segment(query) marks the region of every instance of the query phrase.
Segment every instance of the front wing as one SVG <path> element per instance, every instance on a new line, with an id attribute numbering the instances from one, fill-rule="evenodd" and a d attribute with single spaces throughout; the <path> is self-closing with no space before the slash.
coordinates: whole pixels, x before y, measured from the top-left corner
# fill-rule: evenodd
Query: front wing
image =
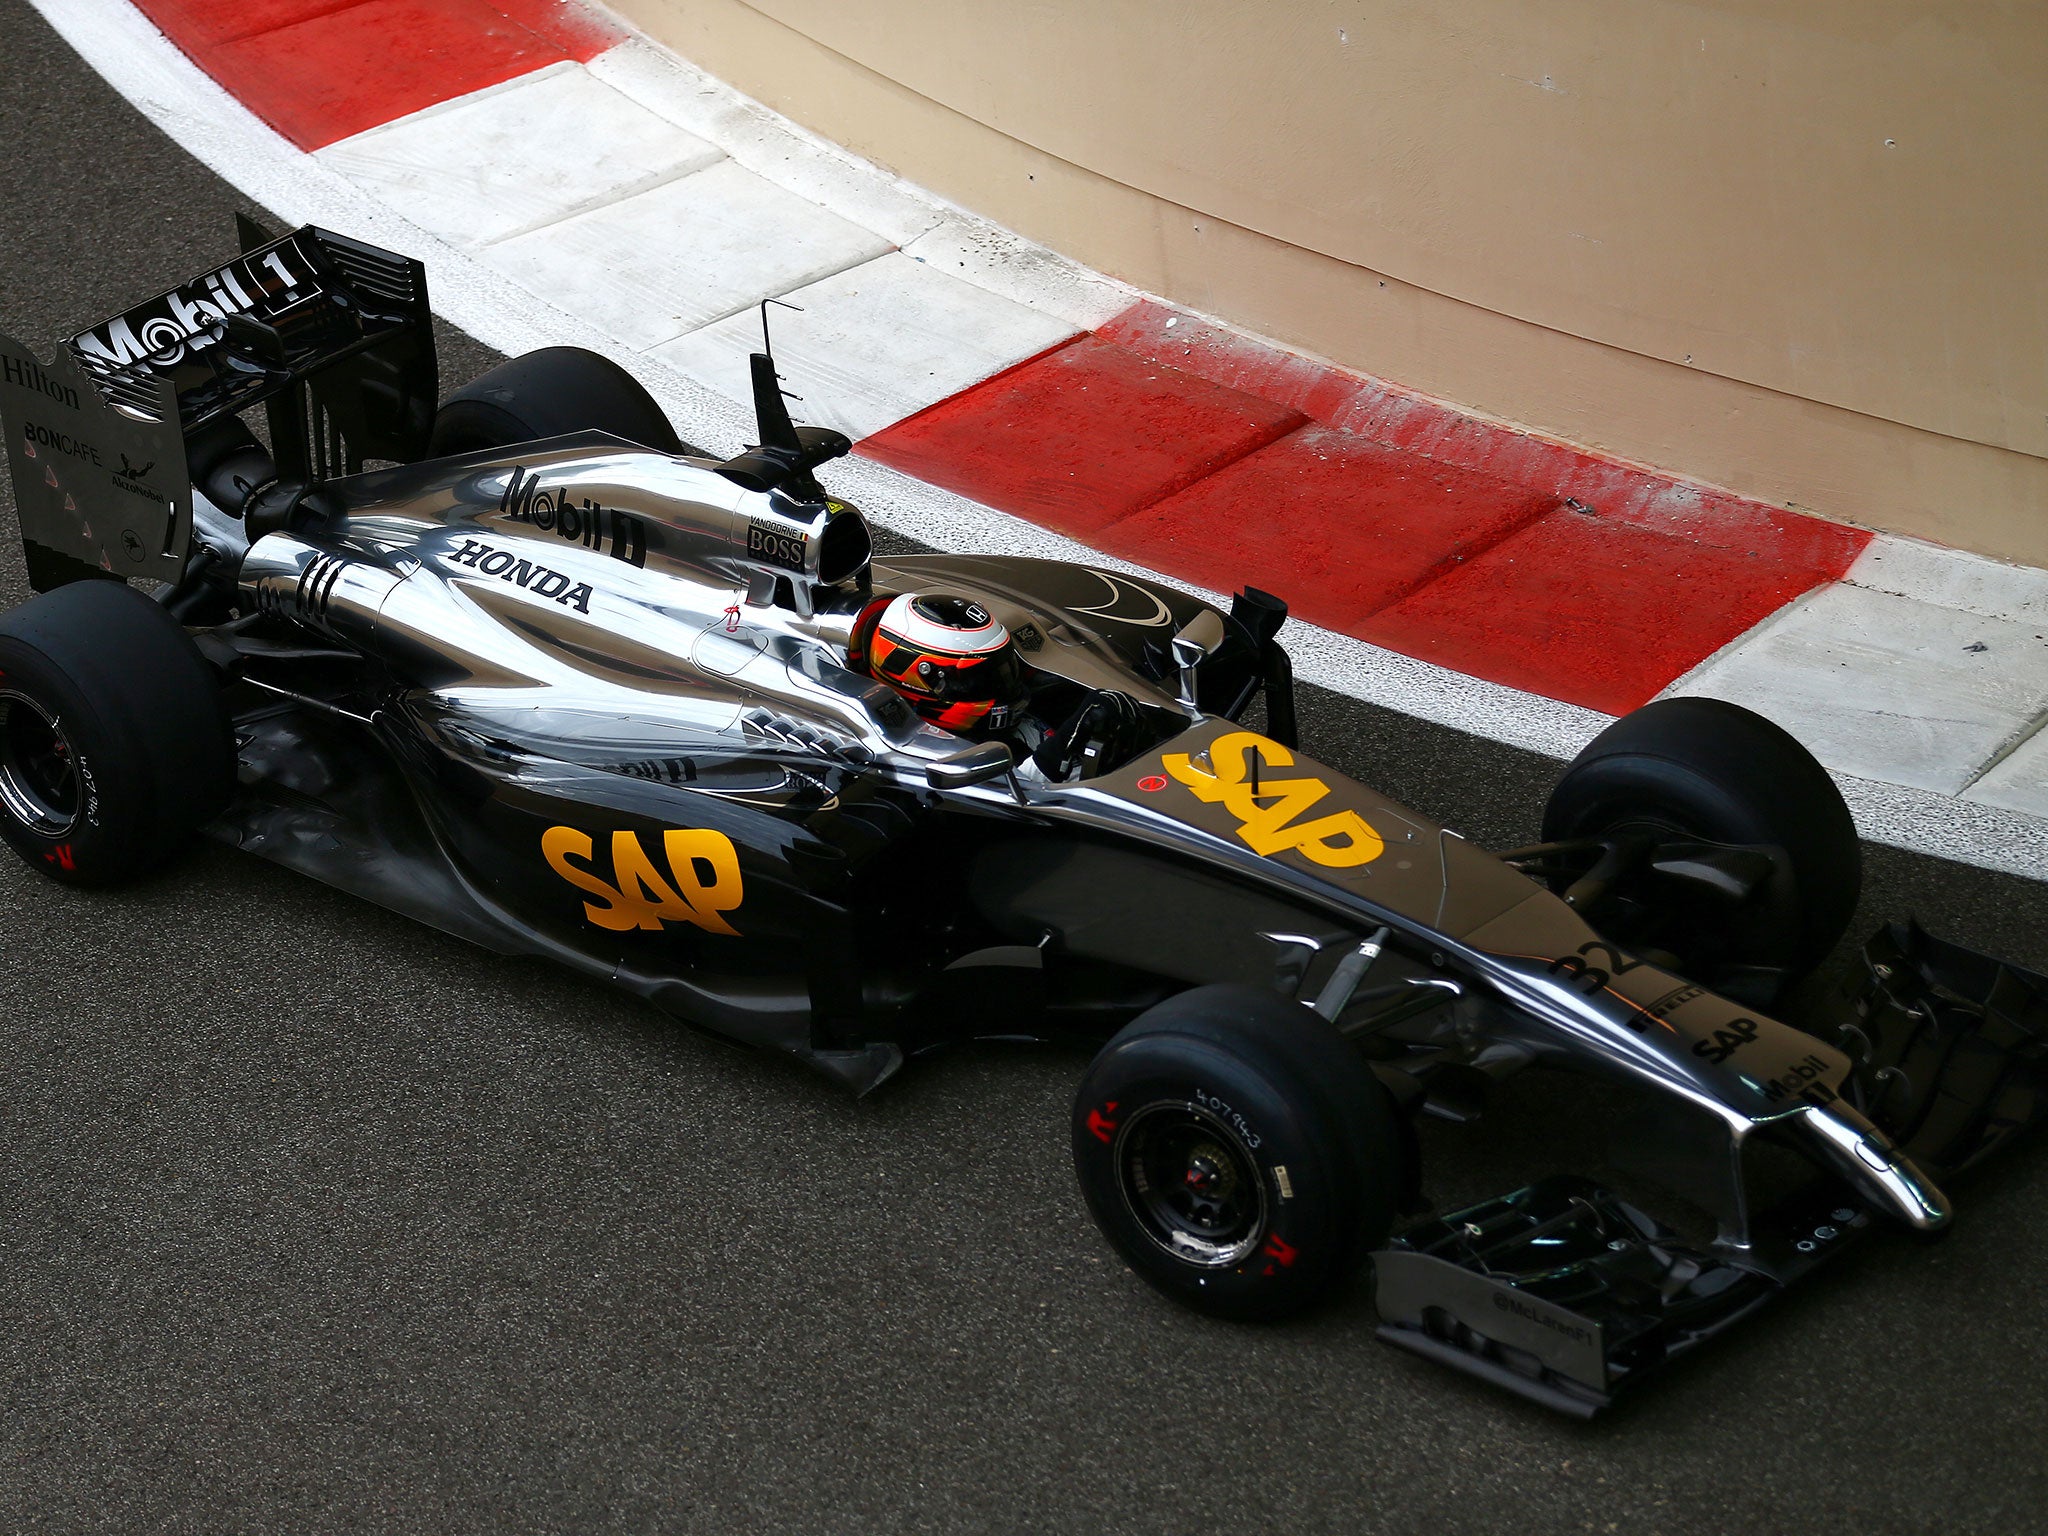
<path id="1" fill-rule="evenodd" d="M 1755 1216 L 1752 1248 L 1738 1252 L 1690 1242 L 1590 1180 L 1556 1177 L 1413 1228 L 1375 1258 L 1380 1338 L 1570 1414 L 1589 1418 L 1630 1388 L 1732 1326 L 1877 1225 L 1865 1202 L 1838 1180 L 1823 1179 Z M 1863 973 L 1845 996 L 1834 1039 L 1856 1062 L 1847 1097 L 1938 1181 L 1966 1171 L 2048 1116 L 2048 978 L 1930 937 L 1911 922 L 1882 929 L 1865 947 Z"/>

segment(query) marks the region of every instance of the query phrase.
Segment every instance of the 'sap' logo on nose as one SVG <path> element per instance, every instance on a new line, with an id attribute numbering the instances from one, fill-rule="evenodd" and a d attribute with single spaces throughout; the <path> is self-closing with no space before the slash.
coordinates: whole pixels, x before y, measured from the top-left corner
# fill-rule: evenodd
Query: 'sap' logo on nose
<path id="1" fill-rule="evenodd" d="M 1316 777 L 1262 778 L 1259 769 L 1291 767 L 1295 759 L 1287 749 L 1252 732 L 1232 732 L 1217 738 L 1207 753 L 1214 772 L 1203 772 L 1187 754 L 1168 754 L 1161 762 L 1166 772 L 1206 803 L 1219 804 L 1240 823 L 1237 834 L 1254 851 L 1265 857 L 1289 849 L 1324 867 L 1348 868 L 1366 864 L 1384 853 L 1384 839 L 1355 811 L 1343 810 L 1310 820 L 1298 820 L 1330 794 L 1328 785 Z"/>

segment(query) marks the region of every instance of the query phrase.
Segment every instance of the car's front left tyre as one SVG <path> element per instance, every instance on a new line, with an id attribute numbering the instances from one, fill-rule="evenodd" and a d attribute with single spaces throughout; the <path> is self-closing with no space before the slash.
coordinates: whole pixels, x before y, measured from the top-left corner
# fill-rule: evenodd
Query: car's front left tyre
<path id="1" fill-rule="evenodd" d="M 157 865 L 223 809 L 235 785 L 233 736 L 216 677 L 183 629 L 159 605 L 122 583 L 90 579 L 46 593 L 0 617 L 0 837 L 34 868 L 68 885 L 108 885 L 135 878 Z"/>
<path id="2" fill-rule="evenodd" d="M 1240 1320 L 1271 1320 L 1300 1312 L 1329 1297 L 1388 1235 L 1405 1181 L 1406 1155 L 1394 1103 L 1355 1049 L 1323 1018 L 1297 1003 L 1245 986 L 1207 986 L 1178 995 L 1151 1009 L 1111 1040 L 1090 1066 L 1074 1104 L 1073 1153 L 1081 1190 L 1102 1233 L 1138 1274 L 1171 1298 L 1206 1314 Z"/>

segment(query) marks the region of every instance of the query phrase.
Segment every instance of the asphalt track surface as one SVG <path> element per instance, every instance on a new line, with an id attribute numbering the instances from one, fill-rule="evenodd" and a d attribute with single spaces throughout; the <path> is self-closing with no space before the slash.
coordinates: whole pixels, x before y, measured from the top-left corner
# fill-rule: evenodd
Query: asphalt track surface
<path id="1" fill-rule="evenodd" d="M 1601 1423 L 1572 1424 L 1376 1344 L 1363 1289 L 1307 1322 L 1256 1330 L 1180 1314 L 1120 1268 L 1093 1230 L 1068 1171 L 1065 1115 L 1086 1055 L 1058 1048 L 973 1048 L 924 1062 L 866 1103 L 780 1063 L 720 1045 L 547 966 L 501 960 L 211 844 L 136 890 L 83 897 L 0 859 L 0 1528 L 9 1531 L 1617 1531 L 2007 1532 L 2044 1529 L 2048 1408 L 2048 1147 L 2031 1149 L 1963 1190 L 1958 1230 L 1934 1247 L 1882 1236 Z M 232 246 L 236 197 L 116 98 L 19 0 L 0 0 L 0 227 L 0 327 L 38 347 L 212 264 Z M 1305 743 L 1321 757 L 1485 842 L 1531 838 L 1554 763 L 1313 691 L 1304 700 Z M 1570 1081 L 1529 1078 L 1475 1130 L 1426 1133 L 1429 1186 L 1450 1198 L 1496 1193 L 1558 1162 L 1597 1167 L 1607 1102 Z M 2048 886 L 1872 846 L 1859 932 L 1909 908 L 1941 932 L 2033 965 L 2048 963 Z M 25 597 L 9 497 L 0 490 L 0 607 Z M 450 384 L 488 363 L 489 353 L 451 332 L 442 352 Z"/>

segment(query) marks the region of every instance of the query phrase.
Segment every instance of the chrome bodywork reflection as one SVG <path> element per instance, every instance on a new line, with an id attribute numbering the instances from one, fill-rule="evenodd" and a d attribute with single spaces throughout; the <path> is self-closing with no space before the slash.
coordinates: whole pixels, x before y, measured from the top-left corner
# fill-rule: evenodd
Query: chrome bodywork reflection
<path id="1" fill-rule="evenodd" d="M 1443 828 L 1196 705 L 1198 670 L 1230 633 L 1212 608 L 1126 577 L 1034 559 L 926 555 L 871 562 L 858 511 L 838 500 L 806 504 L 740 487 L 709 467 L 593 434 L 360 476 L 324 488 L 339 505 L 322 527 L 258 538 L 241 564 L 240 591 L 256 614 L 311 630 L 384 666 L 398 688 L 389 718 L 510 794 L 625 807 L 680 825 L 711 812 L 772 816 L 765 846 L 837 836 L 847 792 L 890 790 L 906 825 L 933 806 L 971 818 L 983 837 L 1054 836 L 1037 862 L 1010 860 L 998 915 L 1024 943 L 1061 930 L 1089 900 L 1059 866 L 1105 836 L 1168 869 L 1191 862 L 1231 877 L 1245 897 L 1217 896 L 1218 919 L 1183 932 L 1109 914 L 1092 932 L 1102 958 L 1192 980 L 1253 968 L 1349 996 L 1331 970 L 1382 927 L 1390 937 L 1383 975 L 1406 1000 L 1387 1038 L 1461 1051 L 1497 1070 L 1545 1060 L 1635 1081 L 1719 1126 L 1726 1176 L 1714 1193 L 1728 1244 L 1746 1243 L 1739 1151 L 1752 1132 L 1781 1123 L 1883 1204 L 1922 1227 L 1946 1219 L 1940 1194 L 1897 1156 L 1873 1162 L 1827 1110 L 1850 1066 L 1833 1048 L 1612 949 L 1562 901 Z M 1005 774 L 958 772 L 961 738 L 924 724 L 897 693 L 850 666 L 848 648 L 861 610 L 899 591 L 942 585 L 974 596 L 1010 629 L 1032 674 L 1077 690 L 1118 692 L 1157 726 L 1158 745 L 1099 778 L 1055 783 L 1027 753 Z M 451 859 L 489 860 L 493 837 L 438 809 L 427 820 Z M 771 1038 L 820 1060 L 819 1041 L 797 1044 L 803 1011 L 778 1004 Z M 1293 933 L 1296 913 L 1323 923 L 1288 960 L 1257 932 Z M 1310 818 L 1275 827 L 1272 796 L 1313 800 Z M 723 1017 L 742 1034 L 759 1011 L 726 1002 Z M 858 1078 L 894 1064 L 864 1047 Z"/>

